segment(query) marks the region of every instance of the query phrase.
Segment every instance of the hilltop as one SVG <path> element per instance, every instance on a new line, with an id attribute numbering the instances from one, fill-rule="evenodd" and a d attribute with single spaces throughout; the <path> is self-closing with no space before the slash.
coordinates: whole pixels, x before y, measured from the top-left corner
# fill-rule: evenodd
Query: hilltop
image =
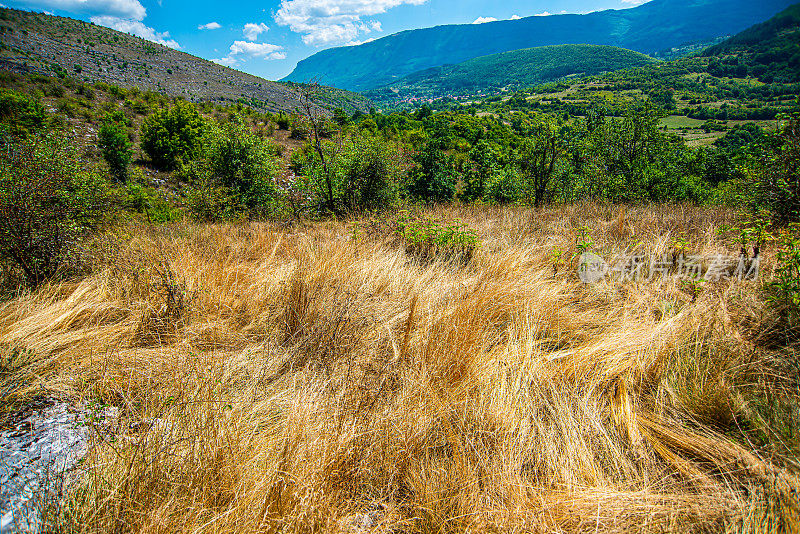
<path id="1" fill-rule="evenodd" d="M 378 100 L 402 100 L 406 98 L 451 96 L 531 86 L 571 76 L 581 76 L 598 74 L 603 72 L 648 65 L 656 61 L 652 58 L 640 53 L 609 46 L 587 45 L 554 45 L 506 52 L 472 59 L 459 64 L 436 67 L 415 73 L 383 88 L 367 93 L 372 98 Z"/>
<path id="2" fill-rule="evenodd" d="M 196 102 L 245 102 L 253 107 L 267 111 L 288 111 L 297 109 L 299 103 L 296 92 L 291 85 L 268 81 L 150 41 L 91 23 L 63 17 L 4 8 L 0 8 L 0 68 L 21 73 L 35 73 L 61 77 L 68 76 L 89 83 L 102 82 L 129 88 L 134 87 Z M 369 110 L 372 104 L 360 95 L 328 87 L 323 93 L 322 99 L 325 106 L 332 109 L 338 107 L 351 112 Z"/>
<path id="3" fill-rule="evenodd" d="M 396 81 L 406 75 L 432 67 L 459 63 L 472 58 L 508 51 L 541 46 L 563 44 L 588 44 L 611 45 L 649 54 L 690 42 L 731 35 L 769 18 L 793 3 L 786 0 L 766 0 L 759 2 L 736 0 L 653 0 L 636 8 L 596 12 L 584 15 L 537 16 L 483 24 L 451 25 L 402 32 L 360 45 L 324 50 L 300 62 L 297 67 L 285 80 L 302 81 L 315 77 L 325 84 L 349 90 L 365 90 L 377 88 Z"/>

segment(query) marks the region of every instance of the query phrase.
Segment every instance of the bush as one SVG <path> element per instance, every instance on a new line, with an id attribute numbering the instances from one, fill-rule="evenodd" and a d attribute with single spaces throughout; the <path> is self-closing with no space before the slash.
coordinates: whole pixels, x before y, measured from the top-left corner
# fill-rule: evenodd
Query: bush
<path id="1" fill-rule="evenodd" d="M 158 168 L 166 170 L 174 170 L 179 164 L 195 158 L 201 152 L 203 138 L 207 130 L 206 124 L 193 104 L 180 101 L 170 108 L 159 110 L 144 120 L 141 129 L 141 148 Z"/>
<path id="2" fill-rule="evenodd" d="M 497 203 L 502 204 L 515 202 L 521 198 L 522 194 L 520 181 L 512 170 L 505 170 L 494 175 L 488 185 L 487 193 L 490 200 Z"/>
<path id="3" fill-rule="evenodd" d="M 338 197 L 343 209 L 350 212 L 361 212 L 369 210 L 383 210 L 392 206 L 398 201 L 398 183 L 403 171 L 389 145 L 377 137 L 365 136 L 357 136 L 350 139 L 337 162 L 339 177 L 337 181 Z"/>
<path id="4" fill-rule="evenodd" d="M 163 192 L 146 184 L 146 179 L 141 170 L 137 170 L 130 182 L 125 185 L 122 206 L 127 210 L 138 213 L 143 214 L 149 222 L 157 224 L 172 222 L 180 219 L 182 215 L 181 211 L 166 198 Z"/>
<path id="5" fill-rule="evenodd" d="M 82 238 L 99 226 L 108 210 L 111 199 L 107 182 L 95 173 L 85 171 L 80 167 L 77 155 L 53 139 L 4 142 L 0 148 L 0 210 L 4 215 L 0 220 L 0 261 L 17 268 L 29 286 L 34 287 L 75 263 L 78 258 L 78 246 Z"/>
<path id="6" fill-rule="evenodd" d="M 283 112 L 279 112 L 275 117 L 275 121 L 279 129 L 284 130 L 289 130 L 291 126 L 291 119 L 289 115 Z"/>
<path id="7" fill-rule="evenodd" d="M 452 221 L 445 226 L 438 220 L 416 217 L 402 212 L 396 222 L 396 234 L 405 241 L 407 253 L 423 261 L 432 261 L 436 259 L 457 260 L 463 263 L 469 262 L 480 243 L 475 231 L 469 228 L 459 220 Z"/>
<path id="8" fill-rule="evenodd" d="M 798 110 L 789 116 L 784 117 L 785 123 L 780 135 L 778 144 L 775 148 L 772 162 L 761 176 L 760 185 L 761 194 L 765 202 L 780 223 L 795 222 L 800 221 L 800 100 L 798 100 Z"/>
<path id="9" fill-rule="evenodd" d="M 107 116 L 98 134 L 98 141 L 103 157 L 108 164 L 111 175 L 118 181 L 123 181 L 127 178 L 129 165 L 133 155 L 132 146 L 128 136 L 128 126 L 131 122 L 119 111 Z"/>
<path id="10" fill-rule="evenodd" d="M 44 107 L 39 99 L 13 91 L 4 89 L 0 89 L 0 120 L 9 124 L 11 133 L 18 136 L 23 136 L 40 131 L 44 128 L 46 116 Z"/>
<path id="11" fill-rule="evenodd" d="M 235 116 L 229 123 L 209 135 L 209 145 L 199 160 L 189 166 L 188 177 L 193 186 L 187 201 L 191 210 L 201 219 L 212 220 L 219 218 L 229 218 L 246 212 L 252 215 L 266 215 L 274 210 L 277 194 L 274 181 L 276 170 L 274 162 L 276 150 L 269 141 L 252 133 L 240 116 Z"/>
<path id="12" fill-rule="evenodd" d="M 304 194 L 320 207 L 328 204 L 327 199 L 332 195 L 334 211 L 356 213 L 372 210 L 382 210 L 391 207 L 398 201 L 400 187 L 408 168 L 402 148 L 378 136 L 374 136 L 361 132 L 335 142 L 325 142 L 321 145 L 325 161 L 324 166 L 319 155 L 310 144 L 292 154 L 292 168 L 297 174 L 309 177 Z"/>
<path id="13" fill-rule="evenodd" d="M 770 298 L 777 307 L 780 316 L 784 324 L 790 329 L 796 329 L 800 322 L 800 226 L 794 223 L 782 232 L 778 239 L 778 249 L 776 255 L 776 263 L 773 280 L 769 286 L 771 290 Z"/>

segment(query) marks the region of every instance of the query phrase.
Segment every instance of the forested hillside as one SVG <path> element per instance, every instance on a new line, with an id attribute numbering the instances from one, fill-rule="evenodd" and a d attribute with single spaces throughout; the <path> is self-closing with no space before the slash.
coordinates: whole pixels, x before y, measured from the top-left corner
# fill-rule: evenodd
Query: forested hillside
<path id="1" fill-rule="evenodd" d="M 584 45 L 558 45 L 512 51 L 472 59 L 459 64 L 436 67 L 409 75 L 386 87 L 365 93 L 376 101 L 391 100 L 402 100 L 410 98 L 437 98 L 445 96 L 474 95 L 480 92 L 495 92 L 502 89 L 524 88 L 570 76 L 584 76 L 655 63 L 654 59 L 639 53 L 608 46 Z"/>
<path id="2" fill-rule="evenodd" d="M 752 27 L 721 43 L 707 49 L 702 55 L 714 58 L 709 64 L 708 72 L 716 76 L 725 76 L 741 78 L 749 76 L 756 78 L 763 82 L 794 83 L 800 82 L 800 4 L 795 4 L 770 20 Z"/>

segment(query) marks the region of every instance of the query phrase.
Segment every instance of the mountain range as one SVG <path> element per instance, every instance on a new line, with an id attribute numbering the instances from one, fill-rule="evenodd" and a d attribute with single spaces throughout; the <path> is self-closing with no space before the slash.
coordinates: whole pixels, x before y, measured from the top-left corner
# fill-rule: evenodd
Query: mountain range
<path id="1" fill-rule="evenodd" d="M 581 15 L 574 14 L 531 17 L 480 24 L 452 25 L 405 31 L 359 45 L 324 50 L 302 61 L 284 81 L 306 82 L 313 79 L 330 86 L 356 91 L 373 89 L 390 84 L 412 73 L 444 65 L 460 63 L 473 58 L 514 50 L 560 44 L 586 44 L 609 45 L 649 54 L 694 41 L 708 40 L 721 36 L 734 34 L 771 17 L 794 2 L 789 0 L 652 0 L 638 7 L 621 10 L 607 10 Z"/>

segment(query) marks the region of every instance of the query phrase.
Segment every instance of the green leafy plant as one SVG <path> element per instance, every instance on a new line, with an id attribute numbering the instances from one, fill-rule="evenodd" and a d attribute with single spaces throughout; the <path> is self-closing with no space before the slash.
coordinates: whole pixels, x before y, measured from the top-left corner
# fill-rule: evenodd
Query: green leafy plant
<path id="1" fill-rule="evenodd" d="M 792 328 L 796 328 L 800 319 L 800 224 L 792 224 L 777 237 L 778 247 L 776 253 L 776 265 L 773 272 L 773 279 L 767 286 L 771 290 L 770 301 L 777 305 L 784 320 Z"/>
<path id="2" fill-rule="evenodd" d="M 179 101 L 173 107 L 157 111 L 145 119 L 141 128 L 141 146 L 144 151 L 157 167 L 167 170 L 174 170 L 181 163 L 193 159 L 199 154 L 207 128 L 205 120 L 201 117 L 193 104 Z"/>
<path id="3" fill-rule="evenodd" d="M 132 145 L 128 136 L 128 129 L 130 122 L 121 111 L 117 111 L 107 116 L 98 134 L 98 140 L 103 156 L 109 167 L 111 175 L 118 181 L 124 181 L 128 175 L 128 166 L 133 156 Z"/>
<path id="4" fill-rule="evenodd" d="M 594 247 L 594 243 L 590 233 L 591 230 L 588 226 L 584 225 L 579 227 L 577 231 L 575 247 L 576 247 L 576 252 L 575 257 L 579 257 L 589 251 Z"/>
<path id="5" fill-rule="evenodd" d="M 41 131 L 45 125 L 46 113 L 43 105 L 40 99 L 29 95 L 6 89 L 0 89 L 0 120 L 8 124 L 12 134 L 23 137 L 29 134 Z"/>
<path id="6" fill-rule="evenodd" d="M 564 250 L 558 247 L 557 247 L 552 250 L 550 254 L 550 258 L 552 262 L 554 275 L 557 274 L 559 267 L 564 264 Z"/>
<path id="7" fill-rule="evenodd" d="M 85 171 L 75 153 L 57 140 L 46 138 L 42 140 L 25 140 L 0 144 L 0 216 L 0 260 L 19 269 L 28 285 L 34 287 L 77 263 L 80 240 L 98 227 L 107 215 L 112 198 L 107 182 L 96 173 Z"/>
<path id="8" fill-rule="evenodd" d="M 210 130 L 207 147 L 203 150 L 199 158 L 184 169 L 184 176 L 193 186 L 187 193 L 187 203 L 194 214 L 202 220 L 215 220 L 248 215 L 253 216 L 266 216 L 273 212 L 278 196 L 275 180 L 277 169 L 275 162 L 276 152 L 274 145 L 266 139 L 254 134 L 238 114 L 222 127 Z"/>
<path id="9" fill-rule="evenodd" d="M 458 220 L 444 224 L 438 220 L 414 216 L 406 212 L 401 212 L 395 221 L 395 228 L 394 233 L 403 240 L 407 253 L 422 260 L 431 261 L 437 258 L 442 258 L 447 260 L 455 259 L 467 264 L 471 259 L 476 249 L 481 245 L 475 230 L 468 228 L 466 224 Z"/>

